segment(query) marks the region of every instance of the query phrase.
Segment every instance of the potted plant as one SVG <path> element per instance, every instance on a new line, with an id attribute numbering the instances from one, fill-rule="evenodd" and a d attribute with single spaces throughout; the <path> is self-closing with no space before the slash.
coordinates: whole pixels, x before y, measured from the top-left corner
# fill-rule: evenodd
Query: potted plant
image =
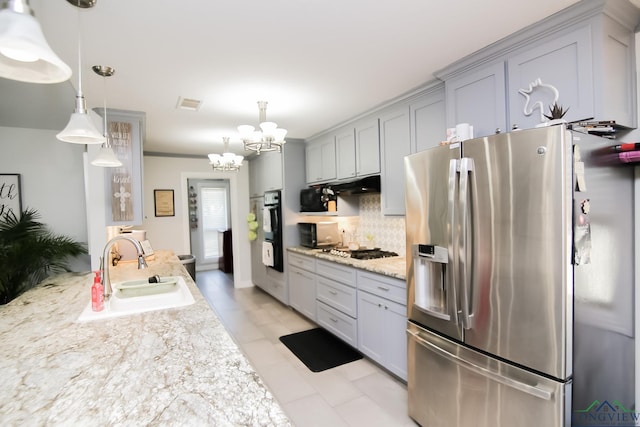
<path id="1" fill-rule="evenodd" d="M 545 114 L 543 115 L 549 120 L 549 124 L 554 124 L 566 122 L 563 119 L 564 115 L 568 112 L 569 108 L 565 110 L 555 102 L 552 106 L 549 106 L 550 113 L 549 115 Z"/>
<path id="2" fill-rule="evenodd" d="M 0 217 L 0 304 L 6 304 L 21 294 L 39 283 L 51 273 L 69 271 L 66 262 L 69 258 L 88 253 L 83 244 L 79 243 L 68 237 L 57 235 L 48 230 L 46 225 L 37 221 L 39 215 L 35 210 L 27 209 L 18 218 L 13 211 L 8 211 Z"/>

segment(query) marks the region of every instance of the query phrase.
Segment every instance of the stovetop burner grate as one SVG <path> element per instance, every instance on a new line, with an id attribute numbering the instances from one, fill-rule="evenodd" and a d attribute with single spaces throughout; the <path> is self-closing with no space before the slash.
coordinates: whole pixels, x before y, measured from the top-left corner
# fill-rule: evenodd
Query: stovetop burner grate
<path id="1" fill-rule="evenodd" d="M 323 249 L 323 252 L 333 255 L 345 258 L 352 258 L 361 260 L 380 259 L 380 258 L 395 257 L 399 255 L 395 252 L 389 251 L 383 251 L 378 248 L 372 249 L 366 249 L 350 250 L 345 248 L 341 249 L 334 248 L 332 249 Z"/>

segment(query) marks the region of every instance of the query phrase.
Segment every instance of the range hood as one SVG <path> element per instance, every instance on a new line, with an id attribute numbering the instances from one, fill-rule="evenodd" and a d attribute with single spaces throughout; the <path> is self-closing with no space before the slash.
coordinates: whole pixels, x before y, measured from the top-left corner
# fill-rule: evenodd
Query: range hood
<path id="1" fill-rule="evenodd" d="M 344 196 L 372 193 L 380 193 L 380 175 L 374 175 L 347 182 L 341 182 L 328 185 L 337 195 Z"/>

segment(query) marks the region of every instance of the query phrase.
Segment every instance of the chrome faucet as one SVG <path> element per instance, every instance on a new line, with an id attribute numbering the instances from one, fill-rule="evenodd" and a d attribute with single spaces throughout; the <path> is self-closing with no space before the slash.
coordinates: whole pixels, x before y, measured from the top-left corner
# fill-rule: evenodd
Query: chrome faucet
<path id="1" fill-rule="evenodd" d="M 104 300 L 106 301 L 111 297 L 112 289 L 109 274 L 109 252 L 114 243 L 120 240 L 126 240 L 132 243 L 136 248 L 138 256 L 138 269 L 143 269 L 147 268 L 147 264 L 144 258 L 144 252 L 140 242 L 131 237 L 123 235 L 117 235 L 106 243 L 103 253 L 104 269 L 102 276 L 102 283 L 104 291 Z"/>

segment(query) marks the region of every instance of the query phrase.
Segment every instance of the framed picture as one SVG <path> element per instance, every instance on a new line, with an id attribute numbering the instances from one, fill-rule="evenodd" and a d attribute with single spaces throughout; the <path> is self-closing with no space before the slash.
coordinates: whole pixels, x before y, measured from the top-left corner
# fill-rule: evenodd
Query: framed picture
<path id="1" fill-rule="evenodd" d="M 154 189 L 154 196 L 155 216 L 160 217 L 175 216 L 174 197 L 174 190 L 170 189 Z"/>
<path id="2" fill-rule="evenodd" d="M 9 212 L 13 212 L 18 219 L 21 215 L 22 211 L 21 201 L 20 174 L 0 174 L 0 218 Z"/>

